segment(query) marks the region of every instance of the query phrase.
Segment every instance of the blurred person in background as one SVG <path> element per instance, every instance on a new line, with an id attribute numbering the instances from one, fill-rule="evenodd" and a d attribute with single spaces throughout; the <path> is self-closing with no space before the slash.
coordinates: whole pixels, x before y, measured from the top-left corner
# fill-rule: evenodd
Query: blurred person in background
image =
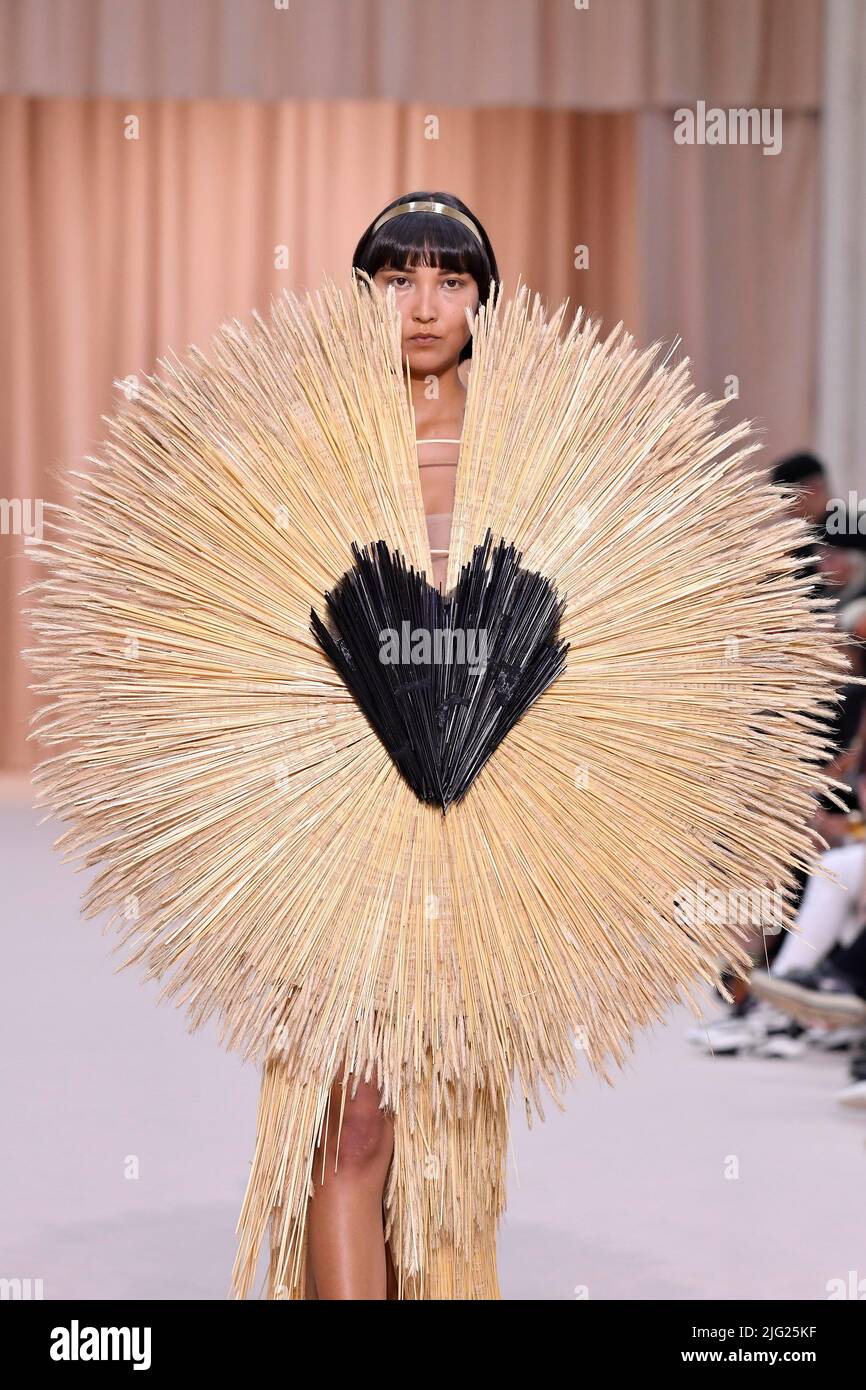
<path id="1" fill-rule="evenodd" d="M 824 772 L 850 789 L 834 793 L 846 805 L 843 811 L 825 794 L 818 795 L 811 826 L 831 850 L 849 845 L 853 817 L 866 809 L 858 797 L 858 764 L 866 736 L 866 687 L 849 679 L 841 689 L 839 699 L 827 714 L 828 738 L 835 751 Z M 812 454 L 800 453 L 781 460 L 773 470 L 773 481 L 797 491 L 795 512 L 814 527 L 814 538 L 792 552 L 802 561 L 799 574 L 811 580 L 819 597 L 840 599 L 850 578 L 850 562 L 823 542 L 821 529 L 828 509 L 829 493 L 825 466 Z M 768 998 L 759 999 L 749 983 L 727 974 L 724 980 L 735 1001 L 717 1018 L 688 1030 L 688 1040 L 708 1051 L 732 1054 L 762 1050 L 779 1054 L 786 1051 L 785 1043 L 804 1030 L 792 1028 L 791 1017 Z M 839 626 L 848 634 L 847 652 L 853 677 L 866 676 L 866 600 L 857 600 L 838 609 Z M 757 926 L 750 948 L 756 965 L 768 969 L 785 944 L 795 939 L 788 933 L 769 933 Z M 809 874 L 795 866 L 792 908 L 804 912 Z M 833 888 L 819 879 L 821 886 L 838 895 L 843 916 L 849 901 L 841 888 Z M 849 922 L 849 942 L 855 933 Z M 795 958 L 798 969 L 803 960 Z M 861 786 L 866 796 L 866 781 Z"/>

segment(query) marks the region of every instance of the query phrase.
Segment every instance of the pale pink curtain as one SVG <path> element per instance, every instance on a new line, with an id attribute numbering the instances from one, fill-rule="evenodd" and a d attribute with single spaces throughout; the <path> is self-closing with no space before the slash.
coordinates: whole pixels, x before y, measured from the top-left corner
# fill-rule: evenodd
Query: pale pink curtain
<path id="1" fill-rule="evenodd" d="M 516 106 L 621 112 L 707 100 L 708 104 L 782 106 L 791 114 L 818 105 L 822 0 L 588 0 L 584 7 L 570 0 L 254 0 L 0 0 L 0 90 L 55 96 L 121 96 L 125 98 L 218 98 L 423 101 L 437 106 Z"/>
<path id="2" fill-rule="evenodd" d="M 765 156 L 760 145 L 695 146 L 674 144 L 670 114 L 651 112 L 640 117 L 638 162 L 642 187 L 644 326 L 650 339 L 682 337 L 681 355 L 689 355 L 698 385 L 716 397 L 728 397 L 727 422 L 749 418 L 765 446 L 753 462 L 766 465 L 784 452 L 810 446 L 814 432 L 816 368 L 818 197 L 818 121 L 810 117 L 784 118 L 782 152 Z"/>

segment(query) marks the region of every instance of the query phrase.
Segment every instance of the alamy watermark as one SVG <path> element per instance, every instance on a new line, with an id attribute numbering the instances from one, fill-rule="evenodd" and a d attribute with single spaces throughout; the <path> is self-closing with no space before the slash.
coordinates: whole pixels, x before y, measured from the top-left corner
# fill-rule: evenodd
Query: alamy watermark
<path id="1" fill-rule="evenodd" d="M 778 935 L 785 926 L 785 895 L 779 887 L 765 888 L 730 887 L 723 890 L 714 888 L 701 879 L 692 885 L 678 889 L 674 899 L 674 917 L 679 925 L 690 927 L 711 925 L 724 927 L 739 926 L 760 928 L 765 935 Z"/>
<path id="2" fill-rule="evenodd" d="M 866 534 L 866 497 L 862 497 L 854 490 L 849 490 L 846 499 L 836 497 L 829 499 L 825 516 L 825 530 L 828 535 L 851 534 Z"/>
<path id="3" fill-rule="evenodd" d="M 486 628 L 413 628 L 409 620 L 404 618 L 399 631 L 395 628 L 384 628 L 379 631 L 379 661 L 386 665 L 424 665 L 439 664 L 467 666 L 469 674 L 482 675 L 488 664 L 488 636 Z"/>
<path id="4" fill-rule="evenodd" d="M 43 540 L 43 515 L 44 503 L 42 498 L 0 498 L 0 534 L 5 535 L 11 534 L 24 536 L 25 544 L 31 543 L 38 544 Z"/>
<path id="5" fill-rule="evenodd" d="M 707 108 L 706 101 L 698 100 L 695 110 L 682 106 L 674 112 L 674 141 L 681 145 L 762 144 L 764 155 L 776 155 L 782 150 L 782 108 Z"/>

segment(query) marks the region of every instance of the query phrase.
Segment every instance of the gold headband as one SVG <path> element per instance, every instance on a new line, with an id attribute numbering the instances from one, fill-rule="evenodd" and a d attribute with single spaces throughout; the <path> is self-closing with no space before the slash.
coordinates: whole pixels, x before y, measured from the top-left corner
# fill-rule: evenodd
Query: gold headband
<path id="1" fill-rule="evenodd" d="M 386 222 L 392 218 L 407 212 L 432 212 L 449 216 L 459 221 L 471 230 L 483 248 L 483 242 L 478 230 L 470 218 L 458 210 L 442 202 L 426 199 L 424 200 L 411 200 L 403 202 L 388 210 L 379 217 L 373 225 L 372 232 L 376 231 Z"/>

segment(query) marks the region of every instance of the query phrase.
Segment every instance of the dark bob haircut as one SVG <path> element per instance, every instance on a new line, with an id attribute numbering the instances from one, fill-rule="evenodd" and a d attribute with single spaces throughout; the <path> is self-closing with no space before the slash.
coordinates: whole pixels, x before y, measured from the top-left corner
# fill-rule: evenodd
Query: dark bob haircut
<path id="1" fill-rule="evenodd" d="M 372 229 L 381 211 L 360 238 L 353 256 L 353 269 L 360 269 L 372 278 L 383 267 L 401 269 L 421 265 L 470 274 L 476 281 L 479 293 L 479 307 L 489 299 L 491 278 L 498 283 L 500 277 L 493 249 L 485 229 L 465 203 L 454 195 L 444 192 L 416 191 L 401 195 L 390 202 L 382 212 L 410 200 L 434 200 L 455 208 L 467 216 L 478 229 L 481 245 L 469 229 L 456 219 L 436 212 L 406 212 L 391 218 L 375 234 Z M 459 361 L 472 356 L 471 336 L 461 351 Z"/>

